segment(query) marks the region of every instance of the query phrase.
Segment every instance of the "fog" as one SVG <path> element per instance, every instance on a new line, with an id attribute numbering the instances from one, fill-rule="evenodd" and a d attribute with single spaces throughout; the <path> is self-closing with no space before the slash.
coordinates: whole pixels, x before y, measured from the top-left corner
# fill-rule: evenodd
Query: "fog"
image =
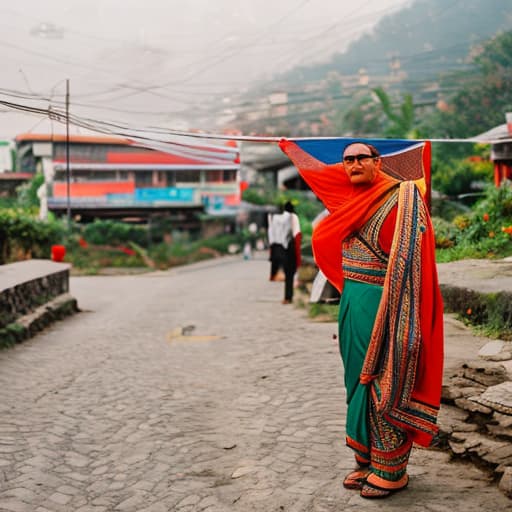
<path id="1" fill-rule="evenodd" d="M 67 79 L 69 85 L 70 113 L 90 119 L 180 129 L 216 129 L 215 117 L 206 115 L 232 106 L 238 94 L 259 81 L 270 80 L 277 73 L 295 66 L 326 60 L 333 52 L 343 52 L 351 41 L 369 31 L 383 17 L 411 3 L 407 0 L 363 0 L 358 4 L 351 0 L 198 0 L 148 0 L 144 2 L 132 0 L 25 0 L 17 3 L 0 0 L 0 44 L 3 65 L 0 100 L 41 108 L 64 109 Z M 62 131 L 62 126 L 45 116 L 23 113 L 0 105 L 0 138 L 10 138 L 21 132 Z"/>

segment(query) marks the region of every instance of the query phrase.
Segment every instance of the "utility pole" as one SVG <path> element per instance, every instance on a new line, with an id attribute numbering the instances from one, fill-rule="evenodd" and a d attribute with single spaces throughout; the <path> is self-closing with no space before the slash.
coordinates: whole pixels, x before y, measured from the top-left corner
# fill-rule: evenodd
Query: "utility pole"
<path id="1" fill-rule="evenodd" d="M 67 194 L 67 222 L 68 232 L 71 228 L 71 218 L 70 195 L 70 170 L 69 153 L 70 155 L 69 146 L 69 102 L 70 98 L 69 87 L 69 78 L 66 81 L 66 172 Z"/>

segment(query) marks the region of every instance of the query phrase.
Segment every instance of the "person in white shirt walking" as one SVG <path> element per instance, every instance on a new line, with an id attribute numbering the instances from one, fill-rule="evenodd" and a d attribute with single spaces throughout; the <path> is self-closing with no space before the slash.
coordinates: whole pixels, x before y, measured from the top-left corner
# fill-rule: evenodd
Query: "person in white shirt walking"
<path id="1" fill-rule="evenodd" d="M 285 292 L 282 304 L 288 304 L 292 303 L 293 297 L 293 288 L 294 276 L 298 267 L 301 265 L 301 240 L 302 236 L 299 219 L 294 210 L 293 204 L 289 200 L 284 206 L 282 213 L 273 215 L 270 220 L 268 230 L 269 242 L 271 249 L 271 281 L 281 266 L 285 275 Z"/>

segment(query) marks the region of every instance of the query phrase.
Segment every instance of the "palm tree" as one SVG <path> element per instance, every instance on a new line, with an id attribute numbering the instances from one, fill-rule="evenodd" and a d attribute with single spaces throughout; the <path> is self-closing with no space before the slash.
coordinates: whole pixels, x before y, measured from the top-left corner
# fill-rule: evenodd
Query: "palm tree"
<path id="1" fill-rule="evenodd" d="M 415 134 L 413 129 L 414 123 L 414 106 L 411 94 L 403 94 L 403 103 L 399 106 L 398 113 L 392 105 L 388 94 L 380 87 L 372 89 L 379 101 L 383 111 L 389 123 L 385 131 L 386 136 L 398 138 L 413 138 Z"/>

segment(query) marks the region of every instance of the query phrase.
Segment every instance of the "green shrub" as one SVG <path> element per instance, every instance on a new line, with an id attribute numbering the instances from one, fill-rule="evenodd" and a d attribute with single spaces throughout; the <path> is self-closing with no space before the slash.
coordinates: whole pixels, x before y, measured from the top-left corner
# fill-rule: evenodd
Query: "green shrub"
<path id="1" fill-rule="evenodd" d="M 92 273 L 96 273 L 100 268 L 109 267 L 127 268 L 140 267 L 144 267 L 145 264 L 139 254 L 128 251 L 130 254 L 125 253 L 126 247 L 97 246 L 91 245 L 84 247 L 79 246 L 78 244 L 70 241 L 67 245 L 66 261 L 70 262 L 75 268 Z"/>
<path id="2" fill-rule="evenodd" d="M 439 249 L 444 247 L 445 251 L 438 251 L 438 261 L 451 261 L 463 258 L 488 258 L 503 257 L 512 254 L 512 189 L 510 183 L 505 183 L 498 187 L 491 185 L 486 188 L 484 197 L 474 205 L 469 213 L 455 217 L 453 221 L 454 232 L 446 228 L 446 225 L 440 224 L 439 233 L 436 232 L 436 237 L 444 238 L 444 243 L 438 244 Z"/>
<path id="3" fill-rule="evenodd" d="M 37 191 L 44 182 L 45 181 L 43 173 L 38 172 L 27 182 L 17 187 L 17 205 L 27 209 L 33 208 L 37 210 L 39 209 L 40 201 L 37 195 Z"/>
<path id="4" fill-rule="evenodd" d="M 130 241 L 147 248 L 149 242 L 147 226 L 135 225 L 117 221 L 107 220 L 96 220 L 83 228 L 83 236 L 88 243 L 99 245 L 117 245 L 128 244 Z"/>
<path id="5" fill-rule="evenodd" d="M 192 246 L 188 243 L 183 244 L 181 243 L 168 244 L 162 243 L 151 246 L 148 250 L 148 255 L 158 268 L 167 268 L 176 265 L 184 264 L 189 256 L 194 250 Z"/>
<path id="6" fill-rule="evenodd" d="M 453 223 L 447 221 L 439 217 L 433 217 L 432 219 L 435 235 L 435 242 L 437 248 L 445 248 L 454 247 L 457 233 L 457 230 Z"/>
<path id="7" fill-rule="evenodd" d="M 257 189 L 252 187 L 245 190 L 242 194 L 242 200 L 253 204 L 260 205 L 273 204 L 275 201 L 275 194 L 266 192 L 267 191 Z"/>
<path id="8" fill-rule="evenodd" d="M 453 221 L 456 216 L 466 214 L 471 211 L 470 207 L 459 202 L 450 200 L 443 196 L 441 197 L 432 199 L 431 210 L 431 215 L 434 217 L 438 217 L 445 220 L 450 222 Z"/>
<path id="9" fill-rule="evenodd" d="M 236 235 L 226 234 L 201 240 L 196 243 L 197 246 L 201 246 L 210 248 L 219 252 L 219 253 L 226 254 L 228 253 L 228 245 L 235 243 L 241 243 L 241 237 Z M 254 234 L 254 238 L 257 238 L 258 236 Z"/>
<path id="10" fill-rule="evenodd" d="M 29 213 L 20 209 L 5 209 L 0 211 L 0 264 L 2 264 L 30 257 L 39 258 L 50 258 L 51 245 L 62 242 L 65 232 L 65 227 L 60 221 L 43 221 L 39 220 Z"/>
<path id="11" fill-rule="evenodd" d="M 473 159 L 469 158 L 462 160 L 437 161 L 433 163 L 432 184 L 433 188 L 448 196 L 455 197 L 466 194 L 473 194 L 478 193 L 483 185 L 491 183 L 493 178 L 493 166 L 492 162 L 478 158 Z"/>

